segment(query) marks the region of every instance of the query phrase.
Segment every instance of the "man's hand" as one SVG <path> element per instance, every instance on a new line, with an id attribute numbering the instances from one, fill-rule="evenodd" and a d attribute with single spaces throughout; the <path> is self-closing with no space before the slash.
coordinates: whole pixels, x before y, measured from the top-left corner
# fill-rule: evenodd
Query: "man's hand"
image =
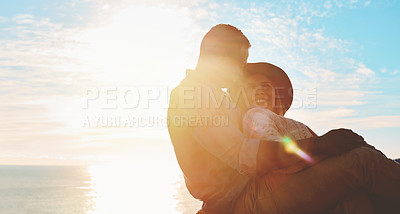
<path id="1" fill-rule="evenodd" d="M 347 151 L 363 146 L 368 146 L 368 145 L 361 136 L 355 133 L 351 130 L 341 128 L 343 129 L 338 129 L 332 130 L 321 136 L 315 137 L 312 152 L 313 155 L 324 154 L 332 156 L 341 154 Z"/>
<path id="2" fill-rule="evenodd" d="M 336 129 L 328 132 L 324 135 L 298 140 L 296 142 L 301 150 L 307 154 L 311 155 L 313 157 L 321 157 L 321 155 L 326 155 L 326 157 L 338 155 L 356 148 L 363 146 L 376 150 L 372 145 L 367 144 L 361 136 L 348 129 Z M 292 153 L 288 153 L 282 143 L 278 142 L 261 141 L 259 147 L 257 158 L 257 175 L 263 175 L 272 170 L 280 169 L 288 167 L 304 159 Z"/>

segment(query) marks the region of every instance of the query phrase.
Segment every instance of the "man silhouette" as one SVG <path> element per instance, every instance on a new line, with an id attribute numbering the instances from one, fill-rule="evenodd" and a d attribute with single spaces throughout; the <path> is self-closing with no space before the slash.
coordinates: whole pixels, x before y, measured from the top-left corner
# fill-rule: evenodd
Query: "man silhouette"
<path id="1" fill-rule="evenodd" d="M 222 88 L 230 87 L 240 76 L 243 68 L 246 65 L 250 43 L 240 30 L 230 25 L 220 24 L 212 28 L 204 37 L 201 44 L 198 62 L 195 70 L 187 70 L 186 77 L 171 93 L 168 114 L 168 128 L 178 162 L 183 172 L 187 188 L 194 197 L 203 201 L 202 212 L 219 214 L 230 213 L 313 213 L 320 212 L 339 202 L 343 197 L 352 191 L 361 188 L 381 195 L 390 197 L 398 193 L 394 189 L 400 189 L 400 167 L 391 163 L 380 153 L 371 149 L 362 147 L 365 143 L 362 137 L 349 130 L 342 129 L 329 132 L 323 136 L 304 139 L 297 142 L 300 148 L 308 154 L 318 151 L 326 151 L 333 157 L 299 173 L 282 190 L 271 193 L 261 185 L 268 171 L 287 167 L 302 160 L 298 156 L 286 152 L 281 143 L 246 138 L 241 129 L 242 114 L 230 97 Z M 335 176 L 329 184 L 328 173 L 340 173 L 339 176 Z M 325 169 L 323 176 L 317 172 Z M 215 121 L 227 121 L 227 123 L 219 123 Z M 376 170 L 378 165 L 383 170 Z M 366 170 L 370 174 L 363 174 Z"/>
<path id="2" fill-rule="evenodd" d="M 198 62 L 195 70 L 187 70 L 186 78 L 182 81 L 180 85 L 171 92 L 170 101 L 170 107 L 168 111 L 169 126 L 168 127 L 178 161 L 184 175 L 187 188 L 194 197 L 203 201 L 203 209 L 215 213 L 229 213 L 235 199 L 247 183 L 249 177 L 247 171 L 254 170 L 250 174 L 254 174 L 258 141 L 249 139 L 245 149 L 239 142 L 243 139 L 240 129 L 241 117 L 239 109 L 225 106 L 229 101 L 228 96 L 220 89 L 229 86 L 238 79 L 247 61 L 250 43 L 240 30 L 230 25 L 216 25 L 204 37 L 201 44 Z M 215 126 L 211 124 L 190 127 L 182 122 L 186 115 L 192 115 L 202 118 L 228 119 L 228 124 L 224 126 Z M 220 135 L 230 130 L 235 130 L 230 136 Z M 185 96 L 193 96 L 193 99 L 185 99 Z M 218 102 L 213 102 L 213 97 Z M 219 107 L 219 101 L 223 102 Z"/>

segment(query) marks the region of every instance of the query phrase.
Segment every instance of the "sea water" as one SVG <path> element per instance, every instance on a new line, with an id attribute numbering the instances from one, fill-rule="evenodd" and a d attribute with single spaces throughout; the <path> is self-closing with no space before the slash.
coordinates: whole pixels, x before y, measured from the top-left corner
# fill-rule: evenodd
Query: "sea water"
<path id="1" fill-rule="evenodd" d="M 196 213 L 200 206 L 200 202 L 192 198 L 186 189 L 181 174 L 177 171 L 167 169 L 161 165 L 159 170 L 153 166 L 138 168 L 133 165 L 85 166 L 0 166 L 0 214 L 7 214 L 76 214 L 85 214 L 94 213 L 98 214 L 149 213 Z"/>

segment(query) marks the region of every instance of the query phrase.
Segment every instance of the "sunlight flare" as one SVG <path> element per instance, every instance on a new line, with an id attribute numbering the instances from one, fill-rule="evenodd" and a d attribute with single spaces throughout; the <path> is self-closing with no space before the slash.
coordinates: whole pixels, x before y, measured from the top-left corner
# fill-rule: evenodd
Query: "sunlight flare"
<path id="1" fill-rule="evenodd" d="M 118 161 L 111 164 L 103 165 L 91 166 L 89 170 L 91 177 L 91 188 L 94 190 L 93 193 L 95 203 L 94 214 L 121 213 L 164 213 L 167 209 L 169 213 L 180 213 L 176 210 L 178 202 L 175 198 L 177 191 L 175 187 L 179 173 L 172 163 L 157 159 L 150 160 L 150 158 L 141 157 L 126 161 Z"/>
<path id="2" fill-rule="evenodd" d="M 288 136 L 284 137 L 282 141 L 281 141 L 285 148 L 286 152 L 295 154 L 302 158 L 303 159 L 307 162 L 309 163 L 313 163 L 313 159 L 307 154 L 298 147 L 295 141 L 291 140 Z"/>

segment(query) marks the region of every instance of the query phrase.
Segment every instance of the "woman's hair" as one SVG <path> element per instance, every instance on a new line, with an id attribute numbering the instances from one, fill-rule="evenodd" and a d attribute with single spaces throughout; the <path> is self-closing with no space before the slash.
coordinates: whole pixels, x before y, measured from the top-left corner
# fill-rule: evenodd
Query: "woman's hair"
<path id="1" fill-rule="evenodd" d="M 274 112 L 279 115 L 284 116 L 284 114 L 287 112 L 284 109 L 282 102 L 281 98 L 280 100 L 280 95 L 279 90 L 275 89 L 275 88 L 274 86 L 275 96 L 275 105 L 273 111 Z"/>

